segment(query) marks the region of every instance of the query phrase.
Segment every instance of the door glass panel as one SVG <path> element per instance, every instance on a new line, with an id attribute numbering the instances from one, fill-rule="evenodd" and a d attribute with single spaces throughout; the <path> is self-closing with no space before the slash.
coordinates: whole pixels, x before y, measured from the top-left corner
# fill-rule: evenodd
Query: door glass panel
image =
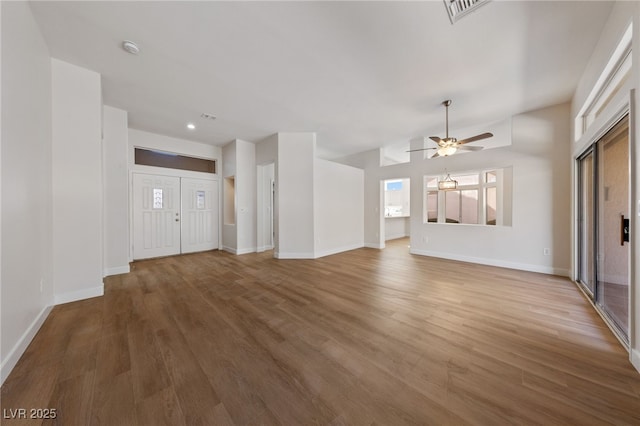
<path id="1" fill-rule="evenodd" d="M 597 294 L 596 301 L 624 334 L 628 337 L 629 269 L 629 243 L 622 240 L 621 225 L 623 218 L 629 218 L 629 162 L 628 121 L 627 117 L 610 130 L 598 144 L 598 241 Z"/>
<path id="2" fill-rule="evenodd" d="M 205 191 L 199 191 L 196 191 L 196 209 L 205 209 Z"/>
<path id="3" fill-rule="evenodd" d="M 595 290 L 595 283 L 594 256 L 595 250 L 594 237 L 595 233 L 594 208 L 594 184 L 593 180 L 594 172 L 594 153 L 592 151 L 579 160 L 579 207 L 578 211 L 579 221 L 579 281 L 592 295 Z"/>
<path id="4" fill-rule="evenodd" d="M 163 207 L 163 190 L 158 188 L 154 188 L 153 191 L 153 209 L 162 209 Z"/>

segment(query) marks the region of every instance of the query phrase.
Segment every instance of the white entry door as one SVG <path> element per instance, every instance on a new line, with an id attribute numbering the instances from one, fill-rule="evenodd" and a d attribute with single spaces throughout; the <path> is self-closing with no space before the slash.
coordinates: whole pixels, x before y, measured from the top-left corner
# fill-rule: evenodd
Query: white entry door
<path id="1" fill-rule="evenodd" d="M 181 178 L 182 217 L 181 238 L 182 253 L 186 253 L 216 249 L 218 248 L 218 185 L 216 181 L 187 178 Z"/>
<path id="2" fill-rule="evenodd" d="M 141 259 L 179 254 L 181 250 L 180 243 L 180 178 L 155 175 L 140 174 L 136 173 L 133 176 L 133 233 L 134 237 L 133 246 L 133 259 Z"/>

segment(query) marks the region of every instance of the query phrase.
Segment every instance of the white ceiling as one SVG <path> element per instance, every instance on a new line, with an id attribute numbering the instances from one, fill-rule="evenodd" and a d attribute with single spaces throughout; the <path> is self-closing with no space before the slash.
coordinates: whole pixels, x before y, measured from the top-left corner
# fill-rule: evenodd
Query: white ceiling
<path id="1" fill-rule="evenodd" d="M 452 26 L 442 1 L 407 2 L 76 2 L 32 2 L 32 8 L 53 57 L 102 73 L 104 104 L 128 110 L 130 127 L 221 146 L 235 138 L 256 142 L 278 131 L 317 132 L 318 154 L 328 159 L 406 141 L 417 136 L 444 134 L 443 99 L 451 99 L 450 130 L 500 120 L 512 115 L 570 99 L 612 7 L 612 2 L 574 1 L 490 2 Z M 120 48 L 124 39 L 136 41 L 142 50 L 136 57 Z M 218 116 L 214 122 L 199 118 L 202 111 Z M 194 132 L 184 127 L 190 120 L 198 126 Z"/>

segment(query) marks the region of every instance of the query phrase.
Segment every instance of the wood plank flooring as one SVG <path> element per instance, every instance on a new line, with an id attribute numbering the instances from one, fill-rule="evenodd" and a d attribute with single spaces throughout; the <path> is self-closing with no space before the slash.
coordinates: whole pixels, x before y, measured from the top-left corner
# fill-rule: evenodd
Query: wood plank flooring
<path id="1" fill-rule="evenodd" d="M 386 250 L 360 249 L 316 260 L 276 260 L 268 253 L 236 256 L 216 251 L 133 263 L 132 273 L 105 279 L 105 296 L 55 307 L 1 390 L 3 413 L 20 408 L 56 408 L 56 420 L 2 419 L 2 424 L 119 425 L 243 425 L 264 424 L 301 425 L 395 425 L 414 424 L 447 425 L 557 424 L 568 425 L 640 425 L 640 375 L 629 363 L 627 354 L 573 284 L 565 278 L 409 255 L 406 238 L 389 242 Z"/>

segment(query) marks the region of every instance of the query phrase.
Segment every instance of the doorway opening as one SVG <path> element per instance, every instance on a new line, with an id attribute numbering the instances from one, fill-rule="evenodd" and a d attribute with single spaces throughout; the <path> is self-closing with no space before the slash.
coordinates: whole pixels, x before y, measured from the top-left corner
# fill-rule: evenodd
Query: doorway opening
<path id="1" fill-rule="evenodd" d="M 396 178 L 394 179 L 387 179 L 382 181 L 383 191 L 383 204 L 380 234 L 385 245 L 387 241 L 403 238 L 408 238 L 410 235 L 410 178 Z"/>

